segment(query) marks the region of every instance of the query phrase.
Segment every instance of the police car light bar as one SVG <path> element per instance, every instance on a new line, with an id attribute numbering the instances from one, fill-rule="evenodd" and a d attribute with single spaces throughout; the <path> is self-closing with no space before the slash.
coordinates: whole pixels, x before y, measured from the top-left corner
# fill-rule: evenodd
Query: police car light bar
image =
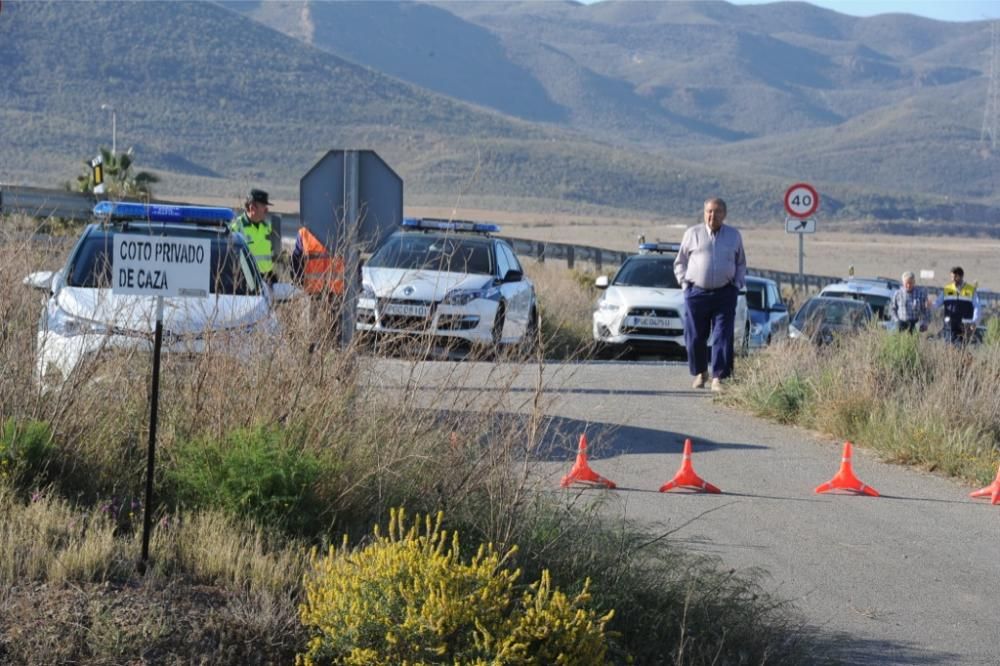
<path id="1" fill-rule="evenodd" d="M 482 223 L 460 220 L 450 220 L 427 218 L 405 218 L 401 223 L 403 227 L 412 229 L 429 230 L 457 231 L 479 233 L 500 233 L 500 228 L 498 225 L 489 223 Z"/>
<path id="2" fill-rule="evenodd" d="M 220 207 L 181 205 L 147 204 L 132 202 L 124 202 L 102 201 L 95 205 L 93 212 L 94 216 L 104 217 L 114 220 L 143 220 L 155 222 L 169 222 L 213 224 L 225 225 L 232 220 L 234 216 L 231 209 Z"/>
<path id="3" fill-rule="evenodd" d="M 680 243 L 654 242 L 656 243 L 641 243 L 639 246 L 640 251 L 649 252 L 678 252 L 680 249 Z"/>

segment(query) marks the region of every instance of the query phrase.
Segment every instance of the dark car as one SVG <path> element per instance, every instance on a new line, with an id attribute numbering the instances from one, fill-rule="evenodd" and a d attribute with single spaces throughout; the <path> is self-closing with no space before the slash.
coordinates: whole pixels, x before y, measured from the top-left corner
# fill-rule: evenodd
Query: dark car
<path id="1" fill-rule="evenodd" d="M 776 281 L 756 276 L 746 276 L 746 295 L 748 314 L 747 348 L 761 348 L 784 335 L 789 323 L 789 314 L 787 306 L 782 300 L 780 290 Z"/>
<path id="2" fill-rule="evenodd" d="M 830 344 L 841 336 L 858 332 L 866 328 L 875 316 L 871 307 L 865 301 L 819 296 L 807 300 L 797 312 L 789 325 L 789 338 L 797 340 L 807 340 L 819 345 Z"/>

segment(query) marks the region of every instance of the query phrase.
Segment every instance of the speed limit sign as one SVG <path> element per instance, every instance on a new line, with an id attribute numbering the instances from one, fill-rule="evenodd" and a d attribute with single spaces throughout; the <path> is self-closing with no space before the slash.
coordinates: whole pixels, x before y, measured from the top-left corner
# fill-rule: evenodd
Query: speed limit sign
<path id="1" fill-rule="evenodd" d="M 815 188 L 806 183 L 797 183 L 788 188 L 785 194 L 784 201 L 784 206 L 787 213 L 794 218 L 803 219 L 807 218 L 814 214 L 819 206 L 819 196 Z"/>

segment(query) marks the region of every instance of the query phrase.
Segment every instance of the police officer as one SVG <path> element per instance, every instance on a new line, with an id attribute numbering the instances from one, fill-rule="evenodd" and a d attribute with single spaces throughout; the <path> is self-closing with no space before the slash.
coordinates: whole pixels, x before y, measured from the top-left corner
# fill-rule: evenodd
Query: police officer
<path id="1" fill-rule="evenodd" d="M 259 189 L 251 189 L 249 194 L 244 203 L 244 211 L 230 223 L 230 227 L 233 232 L 243 235 L 256 262 L 263 279 L 273 285 L 277 280 L 274 270 L 272 240 L 272 227 L 268 217 L 268 211 L 271 204 L 268 197 L 268 193 Z"/>
<path id="2" fill-rule="evenodd" d="M 951 268 L 952 282 L 946 285 L 934 305 L 935 309 L 944 307 L 945 324 L 942 332 L 945 339 L 956 344 L 968 343 L 972 341 L 980 316 L 981 311 L 979 298 L 975 286 L 964 281 L 964 270 L 959 266 Z"/>

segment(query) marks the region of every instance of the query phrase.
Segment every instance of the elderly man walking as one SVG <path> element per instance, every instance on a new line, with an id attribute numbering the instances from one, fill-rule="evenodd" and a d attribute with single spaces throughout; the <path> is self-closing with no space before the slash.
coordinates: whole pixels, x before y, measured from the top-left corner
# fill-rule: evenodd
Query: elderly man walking
<path id="1" fill-rule="evenodd" d="M 727 213 L 726 203 L 720 198 L 710 198 L 703 204 L 704 223 L 690 227 L 685 232 L 674 265 L 675 274 L 684 291 L 686 310 L 684 322 L 685 341 L 690 372 L 694 377 L 693 388 L 703 388 L 707 382 L 709 370 L 708 339 L 714 329 L 711 351 L 712 391 L 721 391 L 721 382 L 732 374 L 734 355 L 734 324 L 738 295 L 745 286 L 746 260 L 741 233 L 734 228 L 723 224 Z"/>
<path id="2" fill-rule="evenodd" d="M 889 313 L 892 321 L 897 322 L 897 330 L 901 332 L 908 332 L 912 333 L 916 331 L 924 332 L 928 329 L 929 313 L 928 295 L 923 288 L 915 286 L 915 276 L 913 272 L 907 271 L 901 275 L 902 285 L 893 295 L 889 304 Z"/>

